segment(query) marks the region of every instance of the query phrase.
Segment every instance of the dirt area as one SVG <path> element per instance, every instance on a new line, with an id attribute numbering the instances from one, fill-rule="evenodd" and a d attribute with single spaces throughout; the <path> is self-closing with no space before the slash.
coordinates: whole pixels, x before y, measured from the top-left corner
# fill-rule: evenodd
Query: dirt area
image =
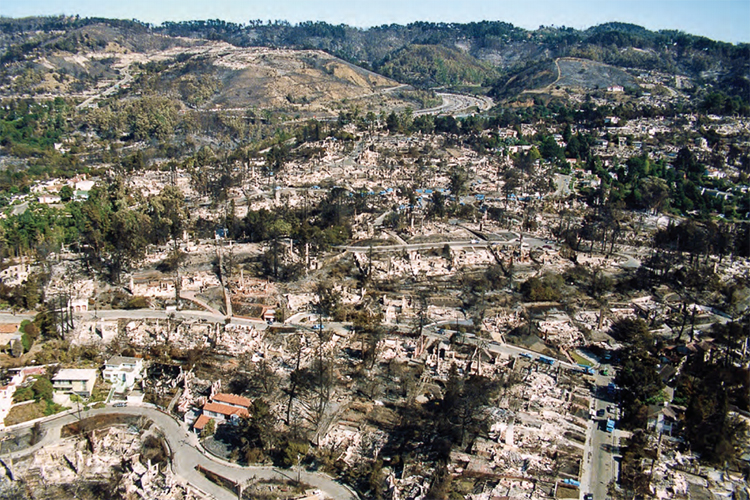
<path id="1" fill-rule="evenodd" d="M 44 417 L 47 406 L 46 400 L 13 407 L 5 419 L 5 426 L 11 426 L 20 423 L 39 418 Z"/>
<path id="2" fill-rule="evenodd" d="M 562 486 L 558 486 L 557 490 L 557 494 L 556 498 L 561 498 L 565 499 L 568 498 L 575 499 L 579 498 L 579 492 L 577 488 Z"/>
<path id="3" fill-rule="evenodd" d="M 618 85 L 625 87 L 639 87 L 633 77 L 620 69 L 604 64 L 588 60 L 568 58 L 562 58 L 558 60 L 561 76 L 555 85 L 573 87 L 580 87 L 588 89 L 605 89 L 609 86 Z"/>
<path id="4" fill-rule="evenodd" d="M 130 425 L 137 425 L 142 428 L 145 422 L 143 418 L 138 416 L 122 414 L 107 414 L 84 419 L 64 426 L 61 430 L 61 437 L 64 438 L 74 436 L 119 424 Z"/>

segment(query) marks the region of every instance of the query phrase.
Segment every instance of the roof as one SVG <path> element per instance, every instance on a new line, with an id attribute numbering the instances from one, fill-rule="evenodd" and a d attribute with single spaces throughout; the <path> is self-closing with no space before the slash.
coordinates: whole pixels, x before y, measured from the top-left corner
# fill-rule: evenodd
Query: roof
<path id="1" fill-rule="evenodd" d="M 137 362 L 142 361 L 142 358 L 131 357 L 123 356 L 114 356 L 105 363 L 109 365 L 136 364 Z"/>
<path id="2" fill-rule="evenodd" d="M 198 417 L 198 419 L 194 422 L 193 427 L 194 429 L 200 431 L 206 426 L 211 419 L 211 418 L 204 414 L 203 414 Z"/>
<path id="3" fill-rule="evenodd" d="M 220 403 L 225 403 L 231 405 L 237 406 L 241 406 L 244 408 L 249 408 L 252 403 L 250 399 L 240 396 L 232 394 L 224 393 L 218 393 L 211 398 L 213 402 Z"/>
<path id="4" fill-rule="evenodd" d="M 92 378 L 96 378 L 97 370 L 95 369 L 62 369 L 55 376 L 52 380 L 54 381 L 58 380 L 62 381 L 67 380 L 89 380 Z"/>
<path id="5" fill-rule="evenodd" d="M 215 403 L 206 403 L 203 407 L 203 411 L 209 411 L 227 416 L 237 415 L 245 417 L 249 416 L 247 409 L 243 408 L 239 408 L 231 406 L 225 404 Z"/>

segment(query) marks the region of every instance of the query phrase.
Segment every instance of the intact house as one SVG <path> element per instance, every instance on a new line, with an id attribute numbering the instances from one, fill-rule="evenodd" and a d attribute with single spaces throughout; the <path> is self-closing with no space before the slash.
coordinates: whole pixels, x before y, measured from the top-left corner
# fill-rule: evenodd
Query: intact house
<path id="1" fill-rule="evenodd" d="M 661 433 L 665 433 L 671 436 L 673 431 L 677 428 L 681 415 L 684 414 L 685 408 L 680 406 L 665 404 L 663 405 L 649 405 L 647 419 L 647 429 L 651 431 L 655 430 Z"/>
<path id="2" fill-rule="evenodd" d="M 143 358 L 120 356 L 115 356 L 106 361 L 103 373 L 103 378 L 113 383 L 117 388 L 118 392 L 123 392 L 126 390 L 132 390 L 136 382 L 143 378 Z"/>
<path id="3" fill-rule="evenodd" d="M 82 397 L 90 398 L 96 381 L 97 373 L 97 369 L 62 369 L 52 378 L 53 387 L 56 393 L 67 394 L 76 394 Z"/>
<path id="4" fill-rule="evenodd" d="M 218 393 L 211 397 L 211 401 L 204 404 L 202 413 L 194 423 L 193 428 L 196 433 L 201 433 L 210 420 L 214 420 L 218 424 L 226 422 L 236 422 L 240 417 L 249 417 L 249 408 L 251 404 L 251 400 L 241 396 L 223 393 Z"/>

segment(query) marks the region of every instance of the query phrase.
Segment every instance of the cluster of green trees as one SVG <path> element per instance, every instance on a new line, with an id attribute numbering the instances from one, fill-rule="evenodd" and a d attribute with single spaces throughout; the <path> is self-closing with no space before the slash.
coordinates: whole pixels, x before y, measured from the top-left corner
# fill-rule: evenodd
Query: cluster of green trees
<path id="1" fill-rule="evenodd" d="M 33 253 L 42 258 L 66 245 L 84 253 L 88 265 L 94 269 L 107 270 L 112 278 L 117 280 L 121 272 L 144 255 L 147 244 L 163 244 L 181 237 L 189 219 L 183 195 L 176 187 L 167 186 L 157 195 L 151 197 L 139 205 L 125 188 L 122 179 L 117 178 L 104 188 L 92 190 L 87 201 L 69 201 L 64 208 L 58 209 L 43 205 L 33 205 L 21 214 L 3 219 L 0 229 L 5 252 L 16 255 Z M 2 297 L 14 304 L 32 309 L 38 299 L 38 293 L 32 293 L 36 282 L 32 280 L 25 285 L 4 291 Z"/>
<path id="2" fill-rule="evenodd" d="M 178 105 L 170 99 L 164 97 L 148 96 L 133 100 L 123 101 L 113 101 L 107 106 L 89 110 L 85 121 L 99 136 L 105 139 L 120 139 L 123 135 L 128 136 L 135 140 L 147 140 L 156 139 L 162 141 L 172 139 L 176 128 L 180 122 Z"/>
<path id="3" fill-rule="evenodd" d="M 564 285 L 562 275 L 552 274 L 548 274 L 540 278 L 534 277 L 530 278 L 521 284 L 520 291 L 526 299 L 533 302 L 544 301 L 557 301 L 562 297 L 561 288 Z"/>
<path id="4" fill-rule="evenodd" d="M 70 105 L 63 99 L 59 97 L 51 101 L 44 102 L 22 99 L 11 99 L 4 102 L 0 109 L 0 146 L 13 155 L 22 157 L 40 155 L 44 152 L 53 149 L 54 144 L 60 142 L 64 134 L 70 130 L 66 120 L 71 114 Z"/>
<path id="5" fill-rule="evenodd" d="M 87 264 L 95 269 L 107 269 L 113 281 L 118 281 L 122 271 L 142 258 L 148 244 L 163 244 L 181 237 L 188 217 L 184 202 L 184 196 L 177 187 L 167 186 L 157 195 L 152 196 L 142 205 L 135 205 L 122 184 L 116 180 L 106 190 L 93 190 L 87 201 L 81 204 L 80 237 L 80 249 L 85 255 Z"/>
<path id="6" fill-rule="evenodd" d="M 740 345 L 748 337 L 750 319 L 746 316 L 725 324 L 713 326 L 714 342 L 709 353 L 689 356 L 679 372 L 679 377 L 672 383 L 675 387 L 674 403 L 685 405 L 687 409 L 678 431 L 692 450 L 699 453 L 704 461 L 722 466 L 734 465 L 744 451 L 742 447 L 748 434 L 748 426 L 739 417 L 730 415 L 731 406 L 747 411 L 750 407 L 748 370 L 740 365 L 738 357 Z M 663 362 L 672 362 L 663 353 L 661 344 L 652 337 L 647 323 L 641 319 L 624 319 L 612 324 L 611 335 L 626 345 L 618 354 L 621 365 L 615 380 L 620 389 L 619 394 L 624 414 L 623 423 L 630 428 L 646 428 L 649 405 L 658 405 L 665 401 L 665 382 L 659 372 Z M 635 474 L 626 475 L 631 483 L 636 481 Z M 637 439 L 629 445 L 637 447 Z"/>
<path id="7" fill-rule="evenodd" d="M 495 70 L 470 56 L 455 49 L 436 45 L 410 45 L 386 56 L 383 60 L 376 63 L 373 68 L 383 75 L 401 82 L 427 87 L 438 85 L 449 85 L 480 84 L 493 81 L 497 76 Z"/>

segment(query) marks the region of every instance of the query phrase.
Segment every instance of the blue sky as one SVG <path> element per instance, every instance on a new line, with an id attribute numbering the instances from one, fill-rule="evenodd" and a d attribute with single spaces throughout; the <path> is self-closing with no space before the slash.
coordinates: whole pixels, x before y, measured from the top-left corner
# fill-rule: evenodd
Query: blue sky
<path id="1" fill-rule="evenodd" d="M 609 21 L 631 22 L 651 29 L 675 29 L 727 42 L 750 42 L 750 0 L 478 0 L 217 0 L 209 1 L 187 0 L 77 0 L 1 0 L 0 15 L 12 17 L 61 14 L 132 19 L 158 24 L 166 20 L 220 19 L 240 23 L 253 19 L 271 20 L 282 19 L 293 23 L 309 20 L 364 27 L 393 23 L 404 24 L 418 20 L 440 22 L 465 22 L 485 20 L 502 20 L 527 29 L 548 25 L 583 28 Z"/>

